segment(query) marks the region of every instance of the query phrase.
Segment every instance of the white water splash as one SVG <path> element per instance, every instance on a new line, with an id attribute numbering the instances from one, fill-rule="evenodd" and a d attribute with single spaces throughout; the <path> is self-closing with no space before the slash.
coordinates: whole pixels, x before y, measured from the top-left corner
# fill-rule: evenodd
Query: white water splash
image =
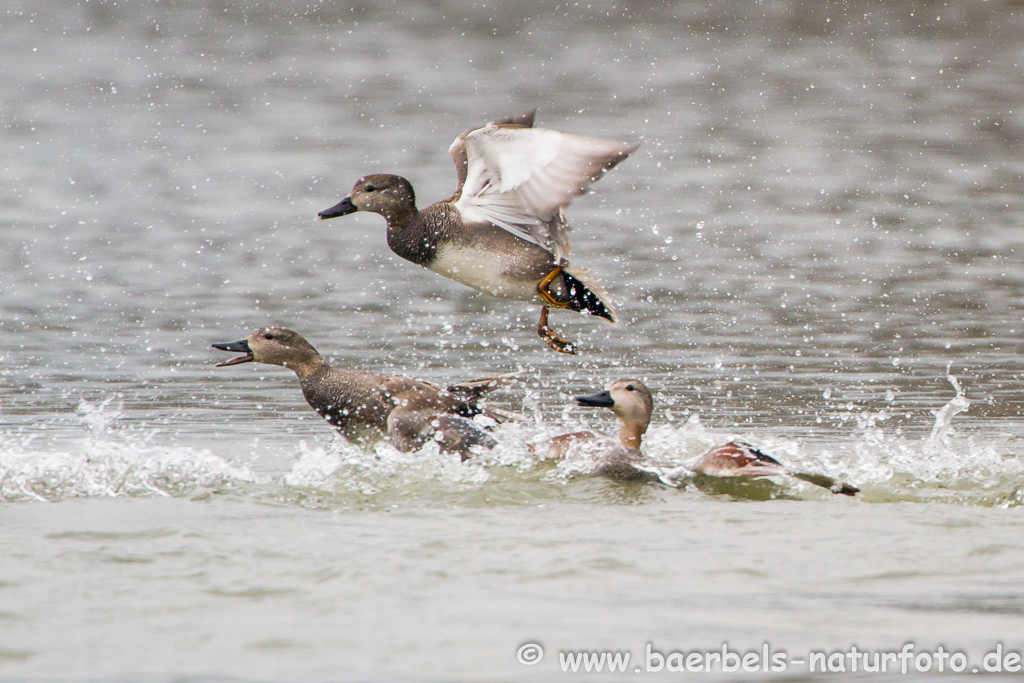
<path id="1" fill-rule="evenodd" d="M 441 480 L 449 483 L 479 485 L 485 483 L 491 476 L 481 462 L 462 462 L 460 456 L 441 453 L 436 443 L 428 442 L 417 451 L 404 452 L 383 441 L 362 449 L 339 436 L 326 446 L 312 446 L 300 441 L 299 452 L 289 471 L 283 475 L 282 482 L 287 486 L 318 489 L 334 493 L 348 491 L 371 496 L 384 490 L 413 485 L 429 480 Z"/>
<path id="2" fill-rule="evenodd" d="M 955 433 L 952 428 L 953 418 L 957 415 L 965 412 L 969 409 L 970 401 L 964 394 L 961 385 L 954 376 L 948 374 L 947 379 L 952 385 L 956 393 L 955 397 L 935 413 L 935 423 L 925 448 L 933 453 L 939 454 L 950 449 L 950 443 Z"/>
<path id="3" fill-rule="evenodd" d="M 863 413 L 857 420 L 857 428 L 846 443 L 831 444 L 819 453 L 816 461 L 831 474 L 842 471 L 852 482 L 875 489 L 879 501 L 906 500 L 931 500 L 1009 506 L 1023 503 L 1024 463 L 1005 439 L 961 436 L 954 426 L 954 418 L 968 410 L 971 403 L 957 379 L 949 374 L 947 379 L 955 390 L 955 396 L 934 413 L 934 421 L 930 434 L 922 439 L 909 438 L 899 429 L 887 433 L 881 423 L 888 419 L 887 413 Z"/>
<path id="4" fill-rule="evenodd" d="M 231 482 L 249 482 L 255 480 L 248 468 L 234 465 L 206 450 L 183 447 L 158 446 L 151 442 L 159 430 L 137 431 L 115 429 L 114 425 L 123 417 L 123 405 L 110 399 L 100 403 L 80 402 L 76 412 L 87 433 L 79 451 L 41 450 L 32 445 L 37 439 L 22 432 L 0 433 L 0 499 L 50 501 L 73 497 L 111 497 L 145 495 L 171 496 L 186 495 L 199 488 L 216 488 Z"/>

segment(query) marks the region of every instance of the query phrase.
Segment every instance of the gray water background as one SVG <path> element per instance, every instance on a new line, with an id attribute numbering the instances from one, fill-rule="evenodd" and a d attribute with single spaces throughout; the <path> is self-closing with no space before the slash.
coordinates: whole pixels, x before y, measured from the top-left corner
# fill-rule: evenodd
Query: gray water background
<path id="1" fill-rule="evenodd" d="M 0 676 L 78 680 L 228 676 L 249 680 L 492 680 L 558 678 L 558 649 L 677 649 L 772 646 L 789 650 L 945 644 L 980 656 L 1000 641 L 1021 650 L 1021 391 L 1024 14 L 1015 2 L 511 3 L 41 2 L 7 4 L 0 15 L 0 486 L 6 552 L 0 566 Z M 446 146 L 464 128 L 536 106 L 538 126 L 641 143 L 641 149 L 571 207 L 573 262 L 600 276 L 621 309 L 620 326 L 559 313 L 555 325 L 582 346 L 576 359 L 551 353 L 535 336 L 536 308 L 479 295 L 390 255 L 377 215 L 316 221 L 365 172 L 397 172 L 414 182 L 421 205 L 449 195 L 455 181 Z M 466 467 L 432 454 L 354 453 L 308 409 L 288 371 L 265 366 L 216 369 L 212 342 L 233 341 L 269 322 L 296 328 L 337 364 L 446 381 L 520 369 L 523 379 L 494 398 L 535 420 L 504 432 L 498 454 Z M 836 500 L 792 483 L 709 494 L 593 481 L 536 459 L 529 449 L 549 435 L 585 424 L 612 430 L 611 416 L 571 408 L 571 397 L 625 375 L 639 376 L 657 391 L 649 453 L 673 466 L 734 435 L 758 442 L 789 463 L 847 478 L 864 489 L 860 501 Z M 532 669 L 515 661 L 516 648 L 531 639 L 543 643 L 549 655 Z"/>

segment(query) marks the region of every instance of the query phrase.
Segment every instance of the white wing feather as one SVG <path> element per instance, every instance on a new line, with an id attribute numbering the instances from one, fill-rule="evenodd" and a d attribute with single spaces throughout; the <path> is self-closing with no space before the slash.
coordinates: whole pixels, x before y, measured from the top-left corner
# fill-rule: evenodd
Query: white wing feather
<path id="1" fill-rule="evenodd" d="M 460 195 L 455 204 L 466 222 L 490 222 L 532 243 L 540 245 L 560 258 L 568 253 L 567 225 L 561 212 L 573 198 L 585 192 L 588 186 L 637 147 L 616 142 L 561 133 L 553 130 L 489 125 L 464 135 L 468 162 L 467 175 Z"/>

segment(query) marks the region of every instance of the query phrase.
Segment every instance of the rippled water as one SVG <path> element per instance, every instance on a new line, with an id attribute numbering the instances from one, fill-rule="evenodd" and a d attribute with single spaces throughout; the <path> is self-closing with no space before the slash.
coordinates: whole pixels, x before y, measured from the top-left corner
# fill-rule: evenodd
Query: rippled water
<path id="1" fill-rule="evenodd" d="M 999 642 L 1020 652 L 1024 424 L 1021 415 L 1024 212 L 1024 14 L 1014 2 L 509 3 L 77 2 L 10 3 L 0 17 L 0 498 L 6 550 L 0 564 L 0 678 L 67 680 L 496 680 L 560 678 L 558 650 L 686 650 L 715 648 L 808 650 L 933 648 L 962 649 L 976 662 Z M 621 309 L 620 326 L 562 314 L 553 323 L 582 347 L 578 358 L 550 353 L 535 335 L 537 309 L 481 296 L 392 256 L 377 215 L 316 221 L 364 172 L 398 172 L 413 181 L 422 205 L 448 195 L 455 181 L 446 146 L 471 124 L 538 107 L 537 125 L 643 144 L 571 209 L 574 263 L 599 275 Z M 465 465 L 426 451 L 360 450 L 340 440 L 305 404 L 289 371 L 268 366 L 212 367 L 223 357 L 209 346 L 271 323 L 297 328 L 335 363 L 445 382 L 519 369 L 522 378 L 494 398 L 528 419 L 499 429 L 497 450 Z M 556 464 L 535 455 L 548 436 L 585 425 L 613 430 L 612 416 L 572 406 L 571 397 L 626 374 L 655 388 L 656 412 L 644 449 L 667 472 L 732 436 L 751 440 L 789 464 L 845 478 L 863 489 L 857 500 L 840 500 L 789 480 L 717 488 L 682 477 L 679 489 L 590 480 L 587 454 Z M 529 641 L 543 644 L 547 656 L 535 667 L 518 664 L 515 651 Z"/>

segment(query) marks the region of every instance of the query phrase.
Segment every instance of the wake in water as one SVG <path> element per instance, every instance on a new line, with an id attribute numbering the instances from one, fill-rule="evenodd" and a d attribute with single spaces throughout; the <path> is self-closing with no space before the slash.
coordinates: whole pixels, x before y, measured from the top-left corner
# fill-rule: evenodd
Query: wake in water
<path id="1" fill-rule="evenodd" d="M 588 477 L 599 464 L 595 443 L 572 448 L 556 462 L 544 458 L 549 438 L 579 428 L 566 409 L 557 422 L 546 422 L 538 408 L 532 420 L 502 425 L 493 434 L 500 444 L 464 463 L 429 443 L 416 452 L 404 453 L 383 442 L 364 450 L 337 436 L 312 444 L 300 440 L 293 453 L 283 454 L 289 464 L 269 472 L 255 472 L 249 463 L 232 462 L 208 450 L 157 444 L 162 430 L 122 426 L 123 406 L 111 399 L 100 403 L 80 402 L 75 416 L 82 434 L 68 449 L 45 444 L 24 428 L 0 432 L 0 499 L 7 501 L 55 501 L 71 497 L 198 496 L 229 492 L 291 502 L 329 504 L 420 498 L 441 502 L 453 494 L 505 501 L 549 496 Z M 960 435 L 954 427 L 954 419 L 969 410 L 970 402 L 953 376 L 948 377 L 957 394 L 936 412 L 930 433 L 924 438 L 907 437 L 900 428 L 887 432 L 888 413 L 863 411 L 823 438 L 758 437 L 708 430 L 696 414 L 683 421 L 658 424 L 648 430 L 643 447 L 665 485 L 746 499 L 785 497 L 824 499 L 831 494 L 805 483 L 787 478 L 751 482 L 717 481 L 693 476 L 687 465 L 707 450 L 733 439 L 749 440 L 790 467 L 842 479 L 861 488 L 860 499 L 869 502 L 930 501 L 989 506 L 1015 506 L 1024 503 L 1024 474 L 1019 445 L 1008 437 Z"/>

